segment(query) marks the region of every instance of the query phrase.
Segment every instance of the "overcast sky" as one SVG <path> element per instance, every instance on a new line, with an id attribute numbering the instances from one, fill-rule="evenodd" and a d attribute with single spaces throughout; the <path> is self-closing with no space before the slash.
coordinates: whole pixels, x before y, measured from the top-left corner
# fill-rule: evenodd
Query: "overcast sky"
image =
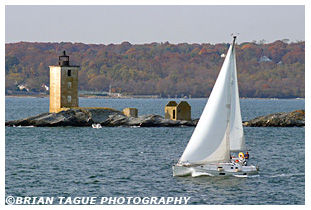
<path id="1" fill-rule="evenodd" d="M 6 43 L 10 43 L 23 41 L 32 42 L 77 42 L 99 44 L 108 44 L 113 43 L 117 44 L 127 41 L 133 44 L 138 44 L 169 41 L 171 43 L 227 43 L 231 41 L 230 33 L 239 33 L 238 42 L 257 41 L 265 39 L 267 42 L 271 42 L 282 39 L 288 39 L 292 42 L 299 40 L 305 40 L 305 6 L 212 6 L 208 5 L 202 6 L 102 6 L 5 6 L 5 39 Z"/>

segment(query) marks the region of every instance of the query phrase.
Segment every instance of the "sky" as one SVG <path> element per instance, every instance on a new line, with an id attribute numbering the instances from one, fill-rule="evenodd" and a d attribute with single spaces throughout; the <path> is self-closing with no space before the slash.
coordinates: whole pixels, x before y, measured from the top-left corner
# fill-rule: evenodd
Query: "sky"
<path id="1" fill-rule="evenodd" d="M 80 42 L 90 44 L 117 44 L 127 41 L 133 44 L 140 44 L 156 42 L 185 43 L 227 43 L 231 41 L 231 33 L 238 34 L 238 43 L 264 40 L 268 43 L 288 38 L 292 42 L 305 40 L 305 6 L 291 5 L 287 6 L 279 5 L 274 6 L 268 5 L 231 6 L 221 5 L 191 5 L 181 6 L 175 5 L 171 6 L 165 5 L 151 6 L 153 5 L 137 6 L 132 5 L 122 6 L 97 5 L 67 6 L 61 5 L 57 6 L 33 5 L 5 5 L 5 43 L 11 43 L 23 41 L 30 42 Z"/>

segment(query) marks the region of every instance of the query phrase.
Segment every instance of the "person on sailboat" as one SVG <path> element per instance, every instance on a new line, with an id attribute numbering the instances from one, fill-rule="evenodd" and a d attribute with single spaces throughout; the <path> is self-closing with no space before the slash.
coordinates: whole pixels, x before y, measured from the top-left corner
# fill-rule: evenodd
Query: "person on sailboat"
<path id="1" fill-rule="evenodd" d="M 249 153 L 247 151 L 246 154 L 244 156 L 245 159 L 249 159 Z"/>

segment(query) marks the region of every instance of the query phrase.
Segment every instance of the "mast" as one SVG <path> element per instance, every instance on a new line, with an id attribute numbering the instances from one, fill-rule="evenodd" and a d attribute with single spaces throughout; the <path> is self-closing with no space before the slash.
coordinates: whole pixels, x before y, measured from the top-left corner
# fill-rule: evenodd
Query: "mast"
<path id="1" fill-rule="evenodd" d="M 233 96 L 235 89 L 233 88 L 235 85 L 236 81 L 234 75 L 236 71 L 236 67 L 235 60 L 236 62 L 235 51 L 235 43 L 237 36 L 233 36 L 233 38 L 231 46 L 231 51 L 229 52 L 228 50 L 227 56 L 230 52 L 230 57 L 229 66 L 228 68 L 230 72 L 229 73 L 229 89 L 228 94 L 226 107 L 227 109 L 227 122 L 226 135 L 226 139 L 230 148 L 231 148 L 231 137 L 230 133 L 232 125 L 231 126 L 232 121 L 231 116 L 232 116 L 232 112 L 233 104 L 235 108 L 235 104 L 232 103 Z M 230 156 L 230 150 L 229 148 L 228 152 L 228 156 Z"/>
<path id="2" fill-rule="evenodd" d="M 235 80 L 234 82 L 234 77 L 233 75 L 235 70 L 237 70 L 233 67 L 235 67 L 235 44 L 236 36 L 233 36 L 233 38 L 231 52 L 228 52 L 227 55 L 230 53 L 230 61 L 229 72 L 229 89 L 227 98 L 227 102 L 226 106 L 227 110 L 227 122 L 226 135 L 226 139 L 229 144 L 229 148 L 230 146 L 230 135 L 231 119 L 230 121 L 231 115 L 232 103 L 233 87 Z M 230 155 L 230 150 L 228 150 L 228 155 Z"/>
<path id="3" fill-rule="evenodd" d="M 231 44 L 235 45 L 235 41 L 237 37 L 235 34 L 233 37 L 233 43 Z"/>
<path id="4" fill-rule="evenodd" d="M 228 94 L 229 94 L 228 97 L 228 128 L 230 128 L 230 124 L 231 122 L 230 120 L 232 104 L 233 87 L 235 81 L 234 80 L 234 71 L 236 71 L 235 66 L 235 44 L 236 36 L 233 36 L 232 46 L 232 50 L 231 55 L 232 53 L 232 58 L 231 65 L 233 65 L 234 66 L 230 68 L 230 82 Z"/>

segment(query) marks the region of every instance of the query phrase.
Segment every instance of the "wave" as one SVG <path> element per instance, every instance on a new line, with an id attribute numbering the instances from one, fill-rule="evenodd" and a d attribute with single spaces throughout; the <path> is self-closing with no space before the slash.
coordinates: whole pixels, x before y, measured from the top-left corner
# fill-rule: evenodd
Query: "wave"
<path id="1" fill-rule="evenodd" d="M 276 177 L 284 177 L 299 176 L 303 176 L 306 174 L 304 173 L 295 173 L 291 174 L 278 174 L 268 176 L 273 178 Z"/>

